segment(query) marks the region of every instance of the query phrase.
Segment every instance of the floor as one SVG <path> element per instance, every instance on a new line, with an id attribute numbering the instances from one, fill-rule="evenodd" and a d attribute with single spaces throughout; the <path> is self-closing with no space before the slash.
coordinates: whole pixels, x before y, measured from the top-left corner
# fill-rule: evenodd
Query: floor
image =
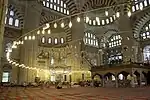
<path id="1" fill-rule="evenodd" d="M 0 89 L 0 100 L 150 100 L 150 87 L 138 88 L 99 88 L 83 87 L 80 87 L 76 88 L 68 88 L 58 89 L 60 90 L 53 88 L 43 88 L 45 89 L 37 88 L 26 88 L 28 89 L 20 88 L 5 88 L 3 92 Z"/>

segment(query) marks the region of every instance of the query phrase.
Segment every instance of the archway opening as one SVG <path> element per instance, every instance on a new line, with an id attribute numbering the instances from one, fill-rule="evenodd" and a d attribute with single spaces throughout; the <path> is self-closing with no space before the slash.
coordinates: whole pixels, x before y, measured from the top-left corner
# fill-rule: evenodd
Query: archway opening
<path id="1" fill-rule="evenodd" d="M 98 87 L 102 86 L 102 75 L 98 74 L 95 74 L 93 77 L 94 82 L 94 86 Z"/>
<path id="2" fill-rule="evenodd" d="M 150 45 L 146 46 L 145 46 L 143 50 L 144 61 L 145 63 L 149 63 L 150 61 Z"/>
<path id="3" fill-rule="evenodd" d="M 130 85 L 131 76 L 128 72 L 124 71 L 123 71 L 119 73 L 118 74 L 118 79 L 119 87 L 129 87 Z"/>

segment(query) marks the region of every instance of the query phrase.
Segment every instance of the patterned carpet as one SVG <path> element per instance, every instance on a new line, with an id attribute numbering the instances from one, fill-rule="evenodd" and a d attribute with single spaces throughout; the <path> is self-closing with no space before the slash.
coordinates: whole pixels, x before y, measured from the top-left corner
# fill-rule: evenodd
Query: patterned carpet
<path id="1" fill-rule="evenodd" d="M 42 89 L 38 88 L 26 88 L 28 89 L 20 88 L 4 88 L 2 92 L 2 90 L 0 90 L 0 100 L 150 100 L 150 88 L 126 88 L 122 89 L 110 88 L 82 88 L 78 87 L 78 88 L 68 88 L 58 90 L 53 88 L 46 88 Z"/>

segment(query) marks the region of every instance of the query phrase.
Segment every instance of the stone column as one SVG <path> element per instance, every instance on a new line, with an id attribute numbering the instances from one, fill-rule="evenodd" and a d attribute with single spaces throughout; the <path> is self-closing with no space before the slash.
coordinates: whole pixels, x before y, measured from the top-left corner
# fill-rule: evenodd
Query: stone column
<path id="1" fill-rule="evenodd" d="M 37 1 L 25 1 L 26 5 L 25 3 L 26 6 L 25 11 L 25 18 L 23 34 L 27 34 L 26 33 L 31 31 L 39 27 L 40 20 L 42 9 L 42 4 L 41 4 Z M 38 49 L 37 43 L 39 43 L 35 40 L 27 40 L 23 43 L 25 44 L 21 47 L 21 56 L 20 54 L 21 58 L 20 58 L 21 63 L 25 63 L 23 64 L 27 65 L 31 67 L 35 67 L 33 66 L 34 64 L 33 65 L 34 62 L 36 53 Z M 23 81 L 28 81 L 28 75 L 33 75 L 29 73 L 33 73 L 32 72 L 25 69 L 22 69 L 21 67 L 20 72 L 21 70 L 20 75 L 19 82 L 21 83 Z M 30 35 L 31 36 L 33 35 L 30 33 L 28 36 Z M 33 80 L 35 79 L 31 79 L 29 81 Z M 32 32 L 35 33 L 36 35 L 36 32 Z M 34 50 L 36 51 L 33 51 Z"/>
<path id="2" fill-rule="evenodd" d="M 105 78 L 103 74 L 102 76 L 102 80 L 103 84 L 102 82 L 103 87 L 105 87 Z"/>
<path id="3" fill-rule="evenodd" d="M 116 88 L 118 88 L 118 76 L 119 75 L 115 74 L 115 80 Z"/>
<path id="4" fill-rule="evenodd" d="M 2 59 L 2 52 L 3 54 L 2 50 L 3 46 L 2 48 L 3 44 L 3 38 L 5 25 L 4 20 L 5 22 L 5 15 L 7 7 L 8 0 L 0 0 L 0 81 L 1 83 L 2 73 L 2 67 L 1 62 L 2 64 L 1 60 L 2 62 L 1 57 Z"/>

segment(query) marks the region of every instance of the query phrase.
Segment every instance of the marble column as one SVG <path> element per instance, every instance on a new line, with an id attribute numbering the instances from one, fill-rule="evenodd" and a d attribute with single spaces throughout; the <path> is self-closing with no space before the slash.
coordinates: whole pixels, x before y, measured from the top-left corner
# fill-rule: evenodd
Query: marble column
<path id="1" fill-rule="evenodd" d="M 5 15 L 7 7 L 8 1 L 9 0 L 0 0 L 0 81 L 1 83 L 2 73 L 2 62 L 1 61 L 3 60 L 1 60 L 3 53 L 2 55 L 3 51 L 2 53 L 3 49 L 2 51 L 3 45 L 3 38 L 5 25 L 4 20 L 5 22 Z"/>

